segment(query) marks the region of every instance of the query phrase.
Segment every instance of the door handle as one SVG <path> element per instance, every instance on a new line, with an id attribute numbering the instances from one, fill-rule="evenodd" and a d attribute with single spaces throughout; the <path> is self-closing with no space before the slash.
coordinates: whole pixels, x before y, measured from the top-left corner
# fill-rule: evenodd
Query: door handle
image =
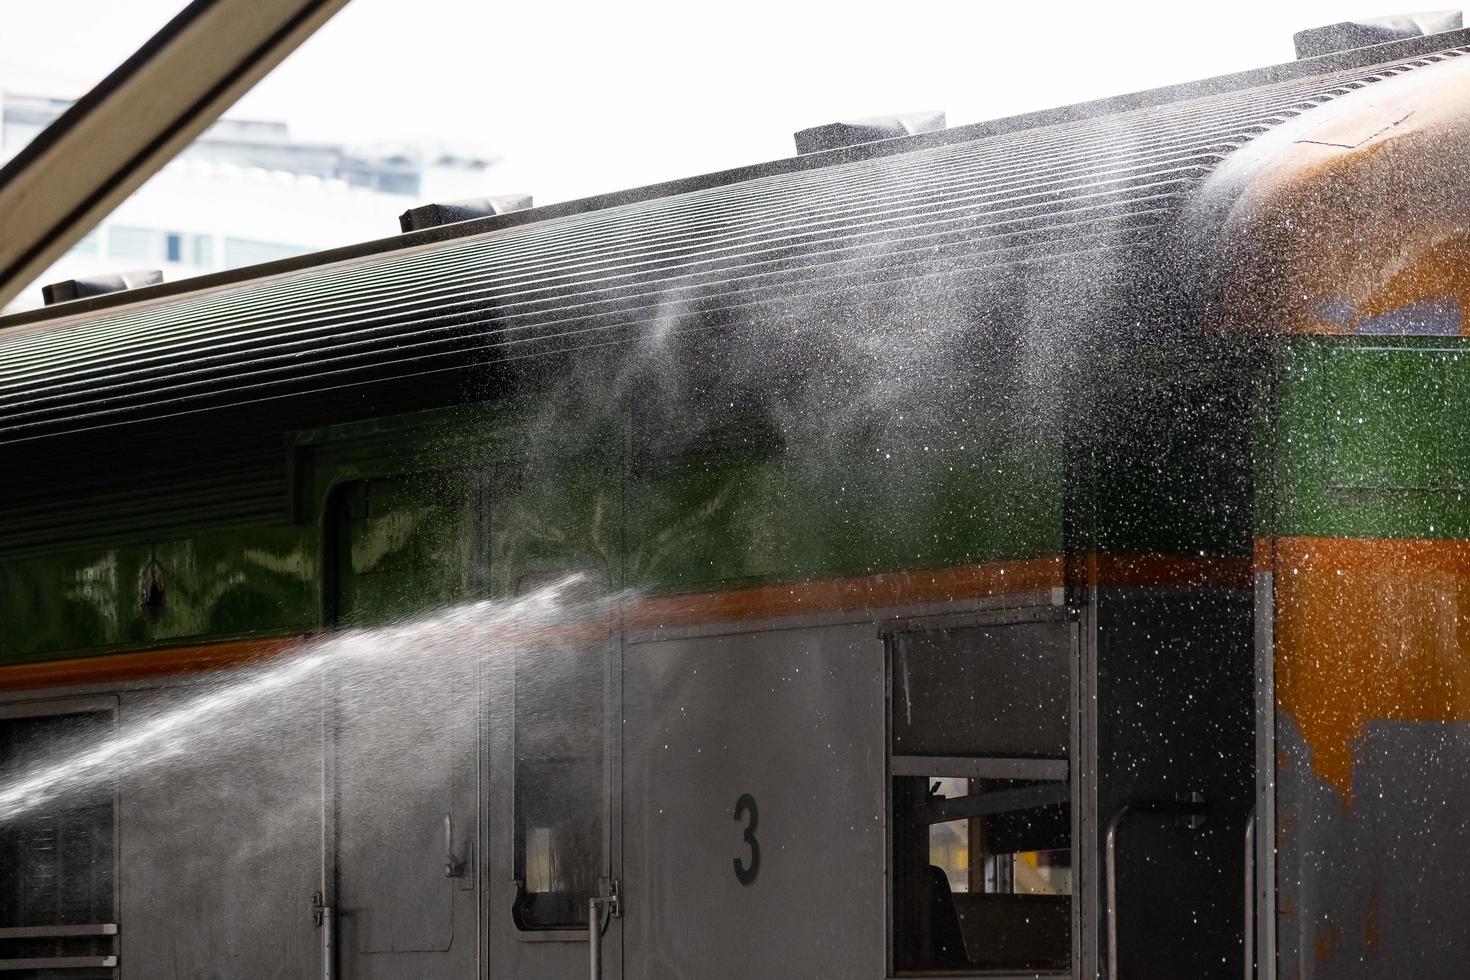
<path id="1" fill-rule="evenodd" d="M 466 872 L 467 862 L 466 858 L 456 854 L 454 847 L 452 815 L 446 811 L 444 818 L 444 874 L 446 878 L 463 878 Z"/>
<path id="2" fill-rule="evenodd" d="M 1246 823 L 1244 835 L 1244 940 L 1243 948 L 1244 968 L 1244 980 L 1254 980 L 1255 975 L 1254 962 L 1256 950 L 1255 935 L 1255 846 L 1256 812 L 1253 807 Z"/>
<path id="3" fill-rule="evenodd" d="M 1120 980 L 1117 941 L 1117 869 L 1116 840 L 1119 827 L 1130 815 L 1146 813 L 1187 818 L 1190 829 L 1197 829 L 1210 809 L 1201 793 L 1195 792 L 1186 800 L 1146 800 L 1123 804 L 1106 825 L 1104 867 L 1106 912 L 1107 980 Z"/>

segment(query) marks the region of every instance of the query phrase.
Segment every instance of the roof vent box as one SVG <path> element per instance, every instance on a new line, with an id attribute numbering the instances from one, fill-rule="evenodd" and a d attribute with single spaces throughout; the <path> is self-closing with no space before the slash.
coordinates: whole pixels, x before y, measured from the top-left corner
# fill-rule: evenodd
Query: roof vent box
<path id="1" fill-rule="evenodd" d="M 794 136 L 797 152 L 801 155 L 854 146 L 881 140 L 944 130 L 946 126 L 945 112 L 941 111 L 922 111 L 866 118 L 823 125 L 800 130 Z"/>
<path id="2" fill-rule="evenodd" d="M 1312 58 L 1387 42 L 1457 30 L 1463 28 L 1463 13 L 1458 10 L 1439 10 L 1346 21 L 1300 31 L 1293 35 L 1298 59 Z"/>
<path id="3" fill-rule="evenodd" d="M 533 198 L 530 194 L 514 193 L 428 204 L 408 210 L 400 216 L 400 228 L 405 233 L 473 219 L 506 214 L 529 209 L 533 206 Z"/>
<path id="4" fill-rule="evenodd" d="M 114 274 L 106 274 L 63 281 L 43 286 L 42 292 L 45 305 L 118 292 L 163 283 L 162 270 L 136 270 Z"/>

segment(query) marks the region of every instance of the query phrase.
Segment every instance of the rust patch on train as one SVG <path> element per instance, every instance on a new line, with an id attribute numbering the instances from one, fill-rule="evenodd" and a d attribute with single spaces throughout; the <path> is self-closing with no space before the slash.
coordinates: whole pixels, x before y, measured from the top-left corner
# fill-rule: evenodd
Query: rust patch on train
<path id="1" fill-rule="evenodd" d="M 1318 926 L 1316 933 L 1314 943 L 1316 958 L 1319 964 L 1325 965 L 1341 944 L 1342 936 L 1340 928 L 1335 925 L 1329 923 Z"/>
<path id="2" fill-rule="evenodd" d="M 1275 151 L 1235 202 L 1225 225 L 1225 279 L 1215 317 L 1222 326 L 1296 333 L 1460 334 L 1470 332 L 1470 78 L 1470 58 L 1462 58 L 1377 84 L 1367 91 L 1306 113 L 1297 140 Z"/>
<path id="3" fill-rule="evenodd" d="M 1292 537 L 1277 539 L 1275 574 L 1275 644 L 1277 705 L 1294 720 L 1311 752 L 1311 768 L 1351 806 L 1355 754 L 1370 721 L 1450 722 L 1470 720 L 1470 618 L 1461 614 L 1470 607 L 1470 542 Z"/>
<path id="4" fill-rule="evenodd" d="M 1297 817 L 1295 813 L 1288 811 L 1282 811 L 1278 816 L 1276 831 L 1276 841 L 1278 850 L 1284 848 L 1294 829 Z"/>
<path id="5" fill-rule="evenodd" d="M 1364 913 L 1363 934 L 1365 954 L 1369 957 L 1377 957 L 1382 946 L 1382 910 L 1381 887 L 1378 882 L 1374 882 L 1368 896 Z"/>

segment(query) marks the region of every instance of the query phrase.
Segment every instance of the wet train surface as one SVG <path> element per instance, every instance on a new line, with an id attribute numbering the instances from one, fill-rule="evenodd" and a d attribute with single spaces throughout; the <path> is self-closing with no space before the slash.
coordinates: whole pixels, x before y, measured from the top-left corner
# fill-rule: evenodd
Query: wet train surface
<path id="1" fill-rule="evenodd" d="M 792 159 L 598 198 L 428 228 L 359 247 L 70 303 L 0 319 L 0 966 L 23 978 L 813 978 L 817 977 L 1406 978 L 1454 976 L 1467 958 L 1470 640 L 1460 602 L 1470 581 L 1470 347 L 1470 32 L 1457 31 L 1324 54 L 1257 71 L 971 126 L 845 144 L 840 130 Z"/>

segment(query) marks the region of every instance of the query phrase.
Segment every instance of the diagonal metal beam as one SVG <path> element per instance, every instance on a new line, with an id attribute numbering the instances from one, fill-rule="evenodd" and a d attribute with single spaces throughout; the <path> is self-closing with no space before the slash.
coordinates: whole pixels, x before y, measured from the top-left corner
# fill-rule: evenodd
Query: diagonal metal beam
<path id="1" fill-rule="evenodd" d="M 153 38 L 0 169 L 0 306 L 4 305 L 210 125 L 239 98 L 346 4 L 347 0 L 195 0 Z"/>

